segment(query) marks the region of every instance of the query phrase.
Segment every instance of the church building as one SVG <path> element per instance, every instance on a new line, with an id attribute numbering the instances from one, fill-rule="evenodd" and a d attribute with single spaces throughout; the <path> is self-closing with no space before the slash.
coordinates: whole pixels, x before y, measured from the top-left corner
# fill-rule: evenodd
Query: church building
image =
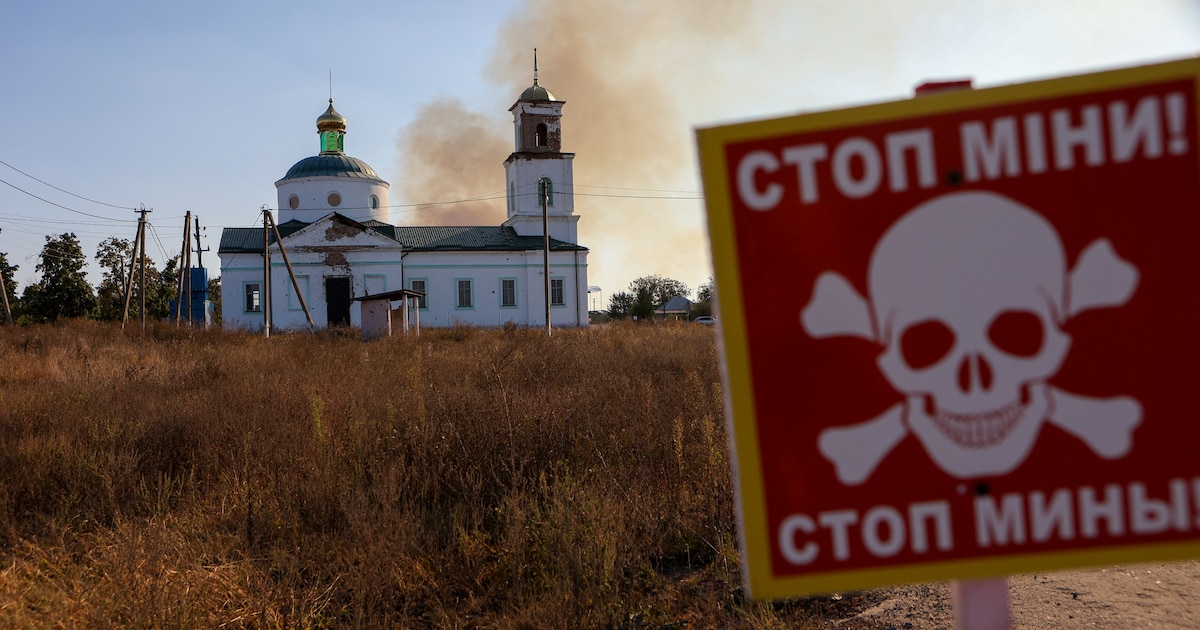
<path id="1" fill-rule="evenodd" d="M 515 148 L 505 161 L 508 218 L 499 226 L 409 226 L 392 224 L 389 211 L 389 185 L 366 163 L 345 153 L 346 119 L 333 108 L 333 100 L 316 122 L 321 153 L 296 162 L 276 184 L 278 201 L 276 222 L 282 242 L 264 228 L 224 228 L 219 248 L 225 326 L 262 330 L 269 309 L 272 329 L 300 329 L 309 326 L 300 299 L 301 294 L 316 327 L 362 324 L 361 297 L 407 289 L 424 294 L 411 305 L 422 326 L 474 325 L 491 327 L 514 323 L 536 327 L 546 325 L 546 284 L 543 270 L 544 234 L 549 233 L 549 312 L 552 326 L 587 326 L 587 249 L 579 245 L 573 203 L 572 153 L 562 152 L 561 111 L 564 103 L 539 84 L 535 65 L 533 86 L 526 88 L 512 107 Z M 286 268 L 284 252 L 294 272 L 299 296 Z M 546 206 L 547 232 L 543 231 L 543 202 Z"/>

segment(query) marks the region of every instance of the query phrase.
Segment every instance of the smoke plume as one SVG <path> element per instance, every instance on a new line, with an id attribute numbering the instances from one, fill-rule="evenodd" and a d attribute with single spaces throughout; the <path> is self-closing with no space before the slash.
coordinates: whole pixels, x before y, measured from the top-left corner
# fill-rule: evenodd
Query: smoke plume
<path id="1" fill-rule="evenodd" d="M 717 0 L 583 3 L 528 0 L 501 29 L 488 77 L 508 89 L 512 101 L 486 105 L 498 112 L 480 113 L 481 104 L 431 103 L 398 137 L 401 171 L 399 191 L 409 203 L 491 197 L 483 200 L 418 209 L 396 218 L 398 223 L 497 225 L 505 219 L 503 161 L 513 149 L 511 117 L 504 111 L 533 80 L 533 48 L 538 48 L 539 82 L 563 102 L 563 151 L 575 152 L 575 212 L 580 215 L 580 241 L 592 250 L 588 261 L 592 284 L 605 281 L 604 294 L 622 290 L 633 277 L 657 273 L 686 280 L 694 286 L 709 273 L 701 202 L 696 191 L 692 128 L 680 113 L 680 93 L 695 93 L 678 83 L 692 71 L 696 53 L 728 41 L 747 20 L 747 8 Z"/>

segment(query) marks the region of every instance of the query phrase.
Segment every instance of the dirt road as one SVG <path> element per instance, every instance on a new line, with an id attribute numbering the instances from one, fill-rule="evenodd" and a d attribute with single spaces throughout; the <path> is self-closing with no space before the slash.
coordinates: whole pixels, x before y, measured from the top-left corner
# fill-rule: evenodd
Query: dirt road
<path id="1" fill-rule="evenodd" d="M 1120 566 L 1098 569 L 1009 577 L 1009 586 L 1012 627 L 1016 629 L 1075 628 L 1136 629 L 1200 629 L 1200 561 Z M 854 616 L 836 622 L 837 626 L 914 630 L 953 628 L 953 613 L 948 586 L 942 583 L 891 588 L 873 592 L 867 600 L 873 603 Z"/>

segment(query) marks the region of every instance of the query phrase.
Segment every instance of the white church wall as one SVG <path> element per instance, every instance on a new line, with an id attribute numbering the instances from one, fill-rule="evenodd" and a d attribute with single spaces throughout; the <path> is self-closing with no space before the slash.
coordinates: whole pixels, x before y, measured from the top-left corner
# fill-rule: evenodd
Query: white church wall
<path id="1" fill-rule="evenodd" d="M 365 295 L 401 288 L 401 249 L 399 244 L 372 231 L 361 229 L 347 222 L 327 219 L 308 226 L 283 239 L 292 267 L 316 328 L 329 326 L 329 279 L 346 278 L 349 284 L 348 300 Z M 238 308 L 222 309 L 226 325 L 232 327 L 261 330 L 263 323 L 262 303 L 257 310 L 248 308 L 246 292 L 257 286 L 261 301 L 265 300 L 261 253 L 222 254 L 222 287 L 224 295 L 238 295 Z M 277 244 L 271 246 L 271 272 L 270 295 L 273 329 L 302 329 L 309 325 Z M 349 302 L 349 324 L 361 326 L 361 304 Z"/>
<path id="2" fill-rule="evenodd" d="M 552 184 L 553 202 L 548 208 L 549 215 L 573 214 L 573 154 L 556 154 L 560 156 L 552 159 L 521 157 L 514 154 L 506 166 L 508 173 L 507 181 L 514 183 L 513 189 L 510 193 L 510 217 L 514 213 L 541 215 L 541 204 L 537 182 L 543 177 L 549 178 Z"/>
<path id="3" fill-rule="evenodd" d="M 489 327 L 502 326 L 508 322 L 538 326 L 544 325 L 545 294 L 541 251 L 517 252 L 409 252 L 404 262 L 405 288 L 414 288 L 414 281 L 424 282 L 426 294 L 425 306 L 420 314 L 422 326 L 451 326 L 457 323 Z M 566 326 L 587 325 L 586 298 L 586 252 L 553 252 L 551 258 L 551 280 L 562 280 L 565 305 L 551 307 L 551 325 Z M 459 303 L 460 282 L 469 282 L 471 306 L 464 306 Z M 515 304 L 505 305 L 505 281 L 512 282 Z"/>
<path id="4" fill-rule="evenodd" d="M 263 270 L 261 255 L 247 254 L 222 254 L 221 283 L 222 316 L 223 326 L 230 328 L 261 329 L 263 324 L 262 300 Z M 257 301 L 257 310 L 247 303 L 247 289 L 256 289 L 259 297 Z"/>

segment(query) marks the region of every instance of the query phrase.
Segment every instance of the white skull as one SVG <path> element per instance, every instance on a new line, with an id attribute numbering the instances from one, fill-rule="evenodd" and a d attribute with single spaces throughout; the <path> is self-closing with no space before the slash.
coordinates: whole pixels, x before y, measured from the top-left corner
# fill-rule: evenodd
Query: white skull
<path id="1" fill-rule="evenodd" d="M 1063 247 L 1052 225 L 1033 211 L 1000 195 L 984 192 L 962 192 L 942 196 L 912 210 L 889 228 L 874 250 L 869 269 L 870 300 L 877 336 L 885 348 L 877 363 L 888 381 L 907 398 L 907 423 L 933 459 L 944 469 L 960 477 L 1008 473 L 1025 459 L 1049 411 L 1045 382 L 1057 372 L 1071 343 L 1061 324 L 1067 318 L 1065 298 L 1067 270 Z"/>

